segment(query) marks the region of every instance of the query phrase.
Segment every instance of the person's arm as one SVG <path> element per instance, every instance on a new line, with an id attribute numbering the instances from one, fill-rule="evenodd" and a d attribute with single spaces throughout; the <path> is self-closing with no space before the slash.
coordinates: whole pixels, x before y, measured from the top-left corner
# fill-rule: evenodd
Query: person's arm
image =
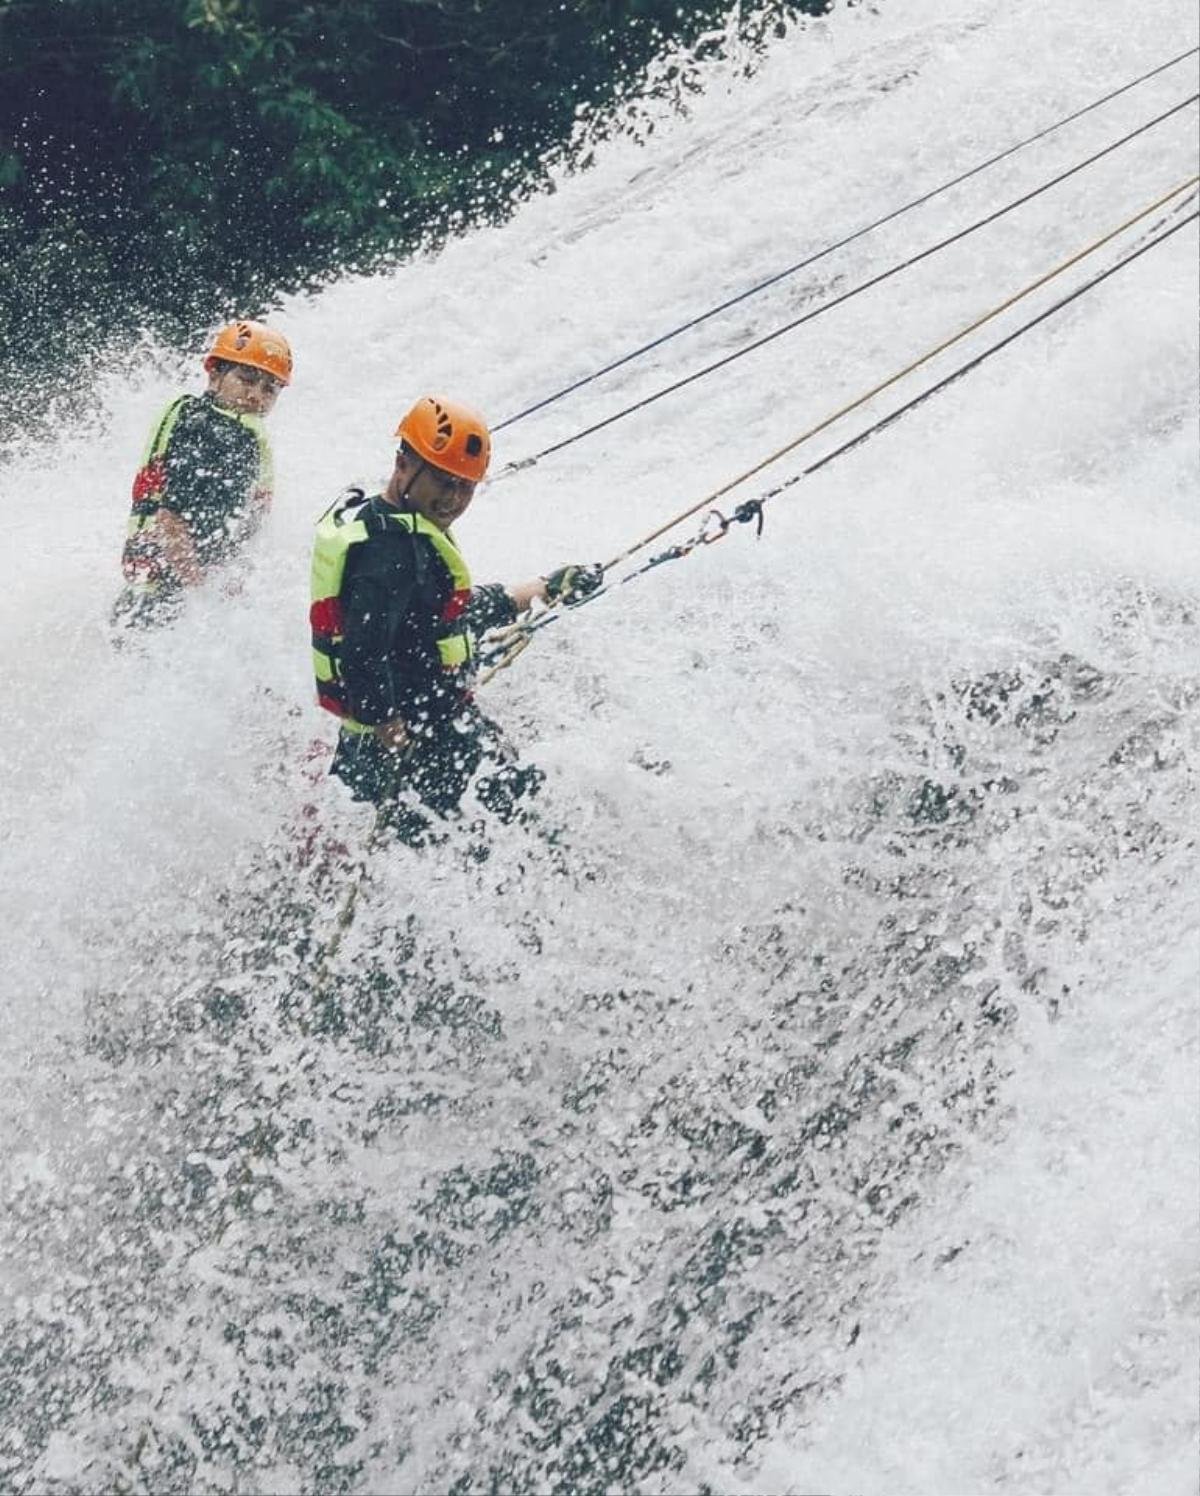
<path id="1" fill-rule="evenodd" d="M 473 588 L 466 615 L 469 628 L 478 635 L 510 624 L 537 601 L 544 604 L 579 601 L 598 589 L 603 583 L 604 571 L 600 564 L 574 564 L 518 584 L 487 584 Z"/>
<path id="2" fill-rule="evenodd" d="M 133 485 L 133 514 L 141 523 L 136 538 L 126 546 L 126 560 L 133 551 L 134 569 L 144 569 L 157 580 L 193 585 L 201 580 L 203 574 L 194 537 L 185 515 L 181 513 L 181 495 L 186 486 L 180 475 L 177 457 L 181 424 L 186 427 L 189 409 L 195 398 L 184 395 L 173 402 L 162 415 L 149 445 L 150 455 L 135 477 Z M 165 445 L 160 445 L 162 428 L 170 426 L 170 432 Z"/>
<path id="3" fill-rule="evenodd" d="M 203 569 L 198 558 L 196 544 L 186 520 L 164 504 L 159 507 L 152 521 L 152 530 L 156 547 L 163 561 L 175 577 L 186 585 L 195 585 L 203 579 Z"/>
<path id="4" fill-rule="evenodd" d="M 512 590 L 499 583 L 489 583 L 472 588 L 470 599 L 463 618 L 470 631 L 477 636 L 513 623 L 520 610 L 517 605 Z"/>
<path id="5" fill-rule="evenodd" d="M 506 590 L 514 608 L 514 616 L 527 611 L 535 601 L 547 602 L 547 589 L 546 578 L 539 576 L 525 582 L 508 586 Z"/>

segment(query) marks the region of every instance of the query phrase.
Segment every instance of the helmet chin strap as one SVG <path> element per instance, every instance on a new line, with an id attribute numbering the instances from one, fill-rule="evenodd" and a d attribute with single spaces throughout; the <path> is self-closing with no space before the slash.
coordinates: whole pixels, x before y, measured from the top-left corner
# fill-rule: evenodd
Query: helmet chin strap
<path id="1" fill-rule="evenodd" d="M 411 477 L 397 496 L 396 507 L 403 507 L 412 513 L 413 507 L 410 498 L 412 488 L 417 480 L 427 468 L 440 472 L 446 472 L 418 453 L 414 452 L 411 454 L 417 466 Z M 442 523 L 435 519 L 432 523 L 439 524 Z M 445 529 L 448 525 L 440 526 Z"/>
<path id="2" fill-rule="evenodd" d="M 414 454 L 417 464 L 416 469 L 398 496 L 403 505 L 408 505 L 411 488 L 425 469 L 430 465 L 427 460 L 418 454 Z"/>

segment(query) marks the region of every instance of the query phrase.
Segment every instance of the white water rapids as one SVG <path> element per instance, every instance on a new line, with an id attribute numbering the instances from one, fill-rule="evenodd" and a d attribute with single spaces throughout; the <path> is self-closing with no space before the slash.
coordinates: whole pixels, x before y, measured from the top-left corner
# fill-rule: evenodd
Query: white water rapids
<path id="1" fill-rule="evenodd" d="M 372 821 L 322 774 L 334 731 L 310 699 L 307 568 L 313 521 L 345 484 L 385 473 L 397 416 L 423 390 L 444 390 L 501 419 L 1196 43 L 1196 16 L 1172 0 L 1119 8 L 1082 0 L 912 0 L 845 9 L 782 40 L 753 79 L 716 67 L 688 116 L 600 147 L 594 169 L 392 277 L 343 283 L 271 315 L 294 342 L 298 376 L 272 416 L 278 503 L 240 594 L 202 593 L 172 634 L 114 653 L 106 628 L 133 471 L 152 416 L 198 369 L 145 349 L 97 390 L 95 420 L 2 472 L 12 565 L 1 603 L 9 646 L 4 868 L 3 1233 L 0 1246 L 0 1490 L 480 1492 L 1180 1493 L 1197 1488 L 1197 764 L 1200 667 L 1195 226 L 1181 231 L 880 435 L 769 504 L 760 541 L 749 526 L 564 618 L 483 693 L 483 703 L 549 777 L 538 808 L 560 845 L 502 826 L 483 864 L 447 848 L 377 853 L 327 979 L 313 977 L 347 887 L 295 862 L 303 826 L 362 850 Z M 458 535 L 480 581 L 610 556 L 1091 241 L 1196 170 L 1195 107 L 1012 214 L 711 377 L 481 492 Z M 974 179 L 501 434 L 499 464 L 535 452 L 979 218 L 1195 91 L 1194 56 Z M 1063 293 L 1052 287 L 756 481 L 793 473 Z"/>

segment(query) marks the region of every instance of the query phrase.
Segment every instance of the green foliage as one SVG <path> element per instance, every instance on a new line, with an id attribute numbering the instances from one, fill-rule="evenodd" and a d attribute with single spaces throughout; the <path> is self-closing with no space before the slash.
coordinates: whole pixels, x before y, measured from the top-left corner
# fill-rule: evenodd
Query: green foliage
<path id="1" fill-rule="evenodd" d="M 0 0 L 0 348 L 0 389 L 11 389 L 15 354 L 27 378 L 31 350 L 51 373 L 137 325 L 184 344 L 218 317 L 261 310 L 281 292 L 315 284 L 343 270 L 376 268 L 474 222 L 502 217 L 522 197 L 544 186 L 551 160 L 583 161 L 582 117 L 601 135 L 616 104 L 646 87 L 647 69 L 671 47 L 690 48 L 691 63 L 661 71 L 657 87 L 679 101 L 694 84 L 694 68 L 729 35 L 757 50 L 800 13 L 823 14 L 831 0 L 684 0 L 282 0 Z"/>

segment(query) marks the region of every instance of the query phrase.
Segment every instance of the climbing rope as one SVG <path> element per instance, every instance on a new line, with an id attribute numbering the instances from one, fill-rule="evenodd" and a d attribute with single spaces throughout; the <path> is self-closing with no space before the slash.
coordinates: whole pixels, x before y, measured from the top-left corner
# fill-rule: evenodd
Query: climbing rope
<path id="1" fill-rule="evenodd" d="M 346 932 L 352 924 L 361 890 L 366 880 L 369 857 L 380 843 L 384 820 L 383 808 L 377 811 L 370 831 L 364 843 L 357 867 L 337 913 L 332 932 L 318 951 L 313 980 L 313 1006 L 325 1000 L 333 962 Z"/>
<path id="2" fill-rule="evenodd" d="M 722 539 L 736 523 L 756 522 L 761 535 L 765 503 L 859 446 L 1091 290 L 1200 217 L 1200 211 L 1193 212 L 1152 237 L 926 389 L 826 455 L 754 499 L 742 503 L 729 518 L 714 510 L 694 537 L 652 557 L 617 583 L 623 585 L 667 562 L 685 557 L 698 547 Z M 360 865 L 338 913 L 333 931 L 319 952 L 315 977 L 316 998 L 324 998 L 332 972 L 332 962 L 354 917 L 357 901 L 366 876 L 368 856 L 378 843 L 384 826 L 383 811 L 379 811 L 367 840 Z M 510 665 L 531 641 L 533 633 L 564 616 L 549 610 L 528 625 L 480 680 L 481 686 Z M 1121 232 L 1119 228 L 997 308 L 990 317 Z M 1195 176 L 1122 225 L 1127 228 L 1197 182 Z M 662 528 L 623 554 L 630 556 L 662 532 Z M 610 588 L 606 588 L 573 606 L 592 601 Z M 691 509 L 670 523 L 677 523 L 696 510 Z"/>
<path id="3" fill-rule="evenodd" d="M 726 536 L 734 524 L 755 522 L 761 535 L 766 501 L 858 446 L 1026 332 L 1200 216 L 1195 212 L 1155 237 L 926 390 L 815 463 L 755 499 L 741 503 L 728 518 L 715 508 L 716 502 L 733 489 L 972 332 L 1192 186 L 1199 180 L 1194 176 L 894 374 L 647 535 L 602 566 L 605 573 L 640 552 L 660 536 L 707 506 L 710 512 L 696 535 L 654 556 L 619 580 L 619 586 Z M 836 243 L 501 423 L 494 430 L 502 429 L 748 297 L 925 202 L 1200 50 L 1191 49 Z M 1006 207 L 761 340 L 559 444 L 504 471 L 521 469 L 729 362 L 934 253 L 1030 200 L 1197 100 L 1195 95 Z M 357 901 L 366 876 L 367 860 L 385 830 L 385 818 L 380 810 L 367 837 L 362 859 L 337 915 L 333 932 L 317 953 L 315 995 L 323 997 L 332 974 L 332 962 L 354 918 Z M 536 633 L 564 615 L 552 604 L 542 613 L 493 637 L 482 657 L 486 669 L 478 684 L 485 685 L 520 655 Z M 611 589 L 606 587 L 567 607 L 581 606 Z"/>
<path id="4" fill-rule="evenodd" d="M 501 421 L 492 428 L 493 434 L 515 424 L 694 328 L 908 213 L 1013 155 L 1146 82 L 1200 51 L 1199 47 L 1192 47 L 999 152 L 807 257 L 773 274 L 767 278 L 630 351 L 591 373 L 576 380 Z"/>
<path id="5" fill-rule="evenodd" d="M 668 561 L 681 559 L 699 547 L 723 539 L 734 523 L 757 522 L 761 534 L 764 502 L 854 447 L 974 367 L 1031 328 L 1197 217 L 1195 213 L 1145 244 L 936 385 L 836 451 L 759 498 L 740 505 L 731 518 L 723 515 L 715 506 L 725 495 L 931 360 L 1198 184 L 1200 177 L 1193 175 L 925 352 L 710 493 L 678 513 L 602 565 L 605 573 L 630 559 L 673 528 L 705 509 L 710 513 L 694 538 L 663 552 L 621 580 L 621 584 Z M 534 618 L 518 622 L 494 636 L 481 660 L 486 669 L 480 679 L 481 687 L 514 662 L 536 634 L 562 616 L 553 603 Z M 592 601 L 610 589 L 605 587 L 569 606 L 577 607 Z"/>
<path id="6" fill-rule="evenodd" d="M 974 222 L 744 346 L 675 381 L 526 458 L 507 464 L 492 481 L 502 481 L 505 477 L 533 466 L 546 457 L 559 452 L 756 351 L 874 287 L 925 260 L 1003 217 L 1055 187 L 1197 102 L 1200 94 L 1193 95 L 1123 135 L 1045 182 Z"/>

